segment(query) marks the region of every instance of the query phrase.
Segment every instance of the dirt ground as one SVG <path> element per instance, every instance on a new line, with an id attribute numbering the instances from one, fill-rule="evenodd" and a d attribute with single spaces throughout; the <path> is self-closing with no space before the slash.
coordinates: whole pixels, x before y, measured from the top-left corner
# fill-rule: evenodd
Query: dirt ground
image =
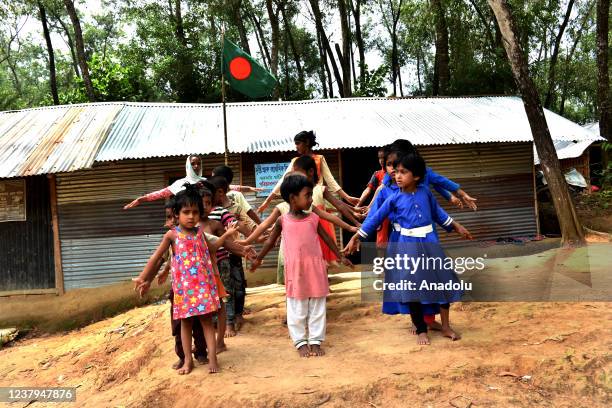
<path id="1" fill-rule="evenodd" d="M 410 320 L 404 316 L 385 316 L 380 313 L 380 304 L 362 302 L 359 273 L 344 273 L 331 276 L 332 292 L 328 302 L 327 356 L 300 359 L 292 346 L 282 322 L 285 312 L 283 287 L 270 285 L 250 290 L 246 306 L 252 310 L 240 335 L 227 341 L 229 350 L 219 355 L 222 373 L 209 376 L 204 366 L 198 366 L 188 377 L 178 376 L 170 367 L 175 360 L 169 321 L 169 303 L 142 306 L 73 331 L 25 337 L 0 350 L 0 386 L 77 386 L 77 403 L 46 404 L 52 406 L 106 407 L 167 407 L 171 406 L 252 407 L 395 407 L 416 406 L 429 407 L 548 406 L 553 407 L 610 406 L 612 394 L 611 368 L 612 332 L 610 303 L 600 302 L 563 303 L 473 302 L 454 305 L 450 314 L 456 328 L 464 337 L 455 343 L 431 331 L 431 346 L 418 346 L 408 330 Z M 491 270 L 507 274 L 516 269 L 526 274 L 536 274 L 558 256 L 551 250 L 537 255 L 491 260 Z M 588 248 L 595 257 L 589 264 L 594 280 L 609 277 L 609 246 L 594 246 Z M 37 401 L 29 406 L 46 406 Z M 10 405 L 24 407 L 26 402 Z"/>

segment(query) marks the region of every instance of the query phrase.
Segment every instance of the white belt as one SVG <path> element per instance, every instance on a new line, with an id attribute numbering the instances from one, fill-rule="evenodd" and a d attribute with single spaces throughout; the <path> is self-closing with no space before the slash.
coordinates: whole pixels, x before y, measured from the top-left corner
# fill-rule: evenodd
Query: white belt
<path id="1" fill-rule="evenodd" d="M 393 227 L 395 231 L 400 232 L 400 234 L 404 236 L 408 236 L 424 238 L 429 233 L 433 232 L 433 228 L 431 224 L 430 225 L 414 228 L 408 229 L 410 228 L 402 228 L 400 224 L 394 223 Z"/>

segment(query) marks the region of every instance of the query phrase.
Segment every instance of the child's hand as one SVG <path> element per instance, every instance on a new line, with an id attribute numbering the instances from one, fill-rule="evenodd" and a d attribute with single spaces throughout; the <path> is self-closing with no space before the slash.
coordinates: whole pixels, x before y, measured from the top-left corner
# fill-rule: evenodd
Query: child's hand
<path id="1" fill-rule="evenodd" d="M 346 246 L 346 247 L 341 251 L 347 254 L 352 254 L 360 249 L 360 240 L 359 240 L 357 235 L 354 235 Z"/>
<path id="2" fill-rule="evenodd" d="M 263 204 L 256 210 L 257 212 L 257 213 L 261 214 L 267 209 L 268 205 L 269 204 Z"/>
<path id="3" fill-rule="evenodd" d="M 158 275 L 157 280 L 158 285 L 163 285 L 166 281 L 168 277 L 168 273 L 166 272 L 162 272 L 162 273 Z"/>
<path id="4" fill-rule="evenodd" d="M 252 261 L 251 266 L 249 269 L 250 272 L 254 272 L 260 265 L 261 267 L 262 261 L 261 259 L 256 259 Z"/>
<path id="5" fill-rule="evenodd" d="M 227 226 L 226 231 L 229 235 L 232 235 L 238 231 L 238 222 L 237 220 L 232 222 Z"/>
<path id="6" fill-rule="evenodd" d="M 253 187 L 251 186 L 247 186 L 247 191 L 252 192 L 262 192 L 265 190 L 262 188 Z"/>
<path id="7" fill-rule="evenodd" d="M 341 258 L 341 262 L 346 266 L 351 267 L 349 268 L 354 269 L 354 266 L 351 261 L 347 258 L 343 256 Z"/>
<path id="8" fill-rule="evenodd" d="M 257 257 L 257 253 L 253 247 L 249 245 L 248 245 L 244 247 L 244 255 L 249 261 L 253 262 L 255 261 Z"/>
<path id="9" fill-rule="evenodd" d="M 351 226 L 349 230 L 350 232 L 355 233 L 358 231 L 359 227 L 355 226 Z"/>
<path id="10" fill-rule="evenodd" d="M 451 194 L 451 195 L 448 201 L 449 201 L 450 204 L 453 205 L 458 208 L 461 209 L 463 208 L 463 202 L 458 198 L 455 195 Z"/>
<path id="11" fill-rule="evenodd" d="M 470 196 L 465 192 L 461 191 L 460 197 L 464 204 L 468 207 L 474 211 L 476 211 L 477 207 L 476 203 L 477 199 Z"/>
<path id="12" fill-rule="evenodd" d="M 124 211 L 125 210 L 136 207 L 137 206 L 140 204 L 140 199 L 136 199 L 131 202 L 123 207 Z"/>
<path id="13" fill-rule="evenodd" d="M 138 293 L 141 298 L 147 293 L 150 287 L 151 283 L 152 282 L 146 281 L 145 282 L 142 278 L 138 277 L 136 278 L 132 278 L 132 280 L 135 284 L 135 286 L 134 290 Z"/>
<path id="14" fill-rule="evenodd" d="M 464 227 L 461 224 L 457 223 L 456 223 L 455 227 L 455 231 L 459 234 L 465 239 L 471 240 L 474 239 L 470 232 Z"/>

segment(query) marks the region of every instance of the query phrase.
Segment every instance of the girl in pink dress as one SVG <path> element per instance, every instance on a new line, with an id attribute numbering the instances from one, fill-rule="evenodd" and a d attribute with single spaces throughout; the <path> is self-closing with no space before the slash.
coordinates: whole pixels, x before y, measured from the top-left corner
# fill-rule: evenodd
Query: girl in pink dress
<path id="1" fill-rule="evenodd" d="M 172 244 L 173 255 L 171 269 L 174 298 L 172 314 L 174 320 L 181 320 L 181 339 L 185 357 L 183 365 L 178 370 L 178 374 L 188 374 L 193 369 L 193 361 L 191 352 L 193 319 L 199 319 L 203 328 L 209 360 L 209 373 L 215 373 L 219 371 L 216 355 L 215 331 L 212 318 L 221 309 L 221 298 L 226 294 L 223 286 L 218 284 L 206 238 L 198 226 L 203 209 L 202 200 L 195 185 L 187 185 L 185 189 L 179 192 L 175 198 L 174 212 L 178 219 L 178 225 L 165 234 L 160 245 L 137 279 L 147 281 L 156 273 L 159 260 Z"/>
<path id="2" fill-rule="evenodd" d="M 285 266 L 285 281 L 287 301 L 287 323 L 290 335 L 301 357 L 325 355 L 320 343 L 325 339 L 326 320 L 326 298 L 329 293 L 329 286 L 327 278 L 327 268 L 318 239 L 319 235 L 345 265 L 352 266 L 349 260 L 343 257 L 332 239 L 321 226 L 317 215 L 308 211 L 312 204 L 312 194 L 313 184 L 302 174 L 290 173 L 285 177 L 280 189 L 283 199 L 289 203 L 290 211 L 279 218 L 275 225 L 272 233 L 251 267 L 252 272 L 261 264 L 262 260 L 282 234 Z"/>

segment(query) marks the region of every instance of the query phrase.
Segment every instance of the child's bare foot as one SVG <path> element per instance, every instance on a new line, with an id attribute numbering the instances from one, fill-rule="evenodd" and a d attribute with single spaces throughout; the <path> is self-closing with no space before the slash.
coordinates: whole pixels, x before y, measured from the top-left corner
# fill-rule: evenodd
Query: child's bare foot
<path id="1" fill-rule="evenodd" d="M 435 331 L 441 331 L 442 329 L 442 325 L 438 322 L 434 320 L 432 323 L 428 324 L 428 328 Z"/>
<path id="2" fill-rule="evenodd" d="M 204 365 L 208 363 L 208 359 L 204 356 L 197 356 L 196 359 L 199 365 Z"/>
<path id="3" fill-rule="evenodd" d="M 429 337 L 428 337 L 427 333 L 419 333 L 417 337 L 417 344 L 420 345 L 429 345 L 430 343 Z"/>
<path id="4" fill-rule="evenodd" d="M 210 375 L 211 374 L 218 373 L 220 370 L 216 357 L 215 355 L 215 357 L 210 359 L 209 361 L 209 365 L 208 370 Z"/>
<path id="5" fill-rule="evenodd" d="M 236 331 L 234 328 L 234 324 L 228 324 L 227 327 L 224 337 L 227 338 L 236 336 Z"/>
<path id="6" fill-rule="evenodd" d="M 172 368 L 176 370 L 183 366 L 184 362 L 182 359 L 180 359 L 172 365 Z"/>
<path id="7" fill-rule="evenodd" d="M 450 326 L 445 326 L 447 327 L 441 327 L 441 332 L 444 337 L 448 337 L 449 338 L 453 341 L 457 341 L 457 340 L 461 339 L 461 336 L 450 328 Z"/>
<path id="8" fill-rule="evenodd" d="M 411 328 L 409 330 L 410 334 L 414 335 L 418 334 L 416 332 L 416 326 L 412 325 L 411 324 Z"/>
<path id="9" fill-rule="evenodd" d="M 217 342 L 216 349 L 216 354 L 223 353 L 221 352 L 227 351 L 227 347 L 222 338 L 221 341 L 222 342 Z"/>
<path id="10" fill-rule="evenodd" d="M 308 345 L 305 344 L 298 348 L 298 352 L 301 358 L 302 357 L 309 357 L 310 355 L 310 350 L 308 346 Z"/>
<path id="11" fill-rule="evenodd" d="M 240 330 L 244 323 L 244 319 L 242 315 L 236 315 L 235 317 L 234 326 L 235 332 L 238 332 Z"/>
<path id="12" fill-rule="evenodd" d="M 178 374 L 181 375 L 186 375 L 190 373 L 192 371 L 193 367 L 193 360 L 189 359 L 190 360 L 186 360 L 182 366 L 178 369 Z"/>
<path id="13" fill-rule="evenodd" d="M 311 346 L 310 347 L 310 356 L 321 356 L 325 355 L 325 353 L 323 349 L 322 349 L 320 345 L 313 345 Z"/>

